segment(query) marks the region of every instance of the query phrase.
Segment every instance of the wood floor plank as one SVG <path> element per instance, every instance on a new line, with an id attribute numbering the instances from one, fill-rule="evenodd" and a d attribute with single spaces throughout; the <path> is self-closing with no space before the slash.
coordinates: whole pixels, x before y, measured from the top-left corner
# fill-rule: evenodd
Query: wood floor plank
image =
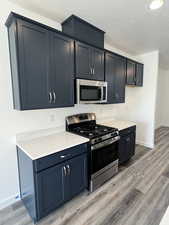
<path id="1" fill-rule="evenodd" d="M 163 145 L 160 150 L 154 150 L 150 152 L 149 152 L 141 158 L 138 162 L 131 166 L 130 165 L 129 171 L 135 175 L 137 180 L 137 177 L 143 178 L 145 175 L 150 173 L 148 172 L 152 170 L 152 166 L 156 163 L 158 164 L 164 157 L 164 155 L 168 154 L 167 152 L 169 148 L 169 142 L 164 142 Z"/>
<path id="2" fill-rule="evenodd" d="M 97 215 L 97 219 L 96 221 L 93 217 L 89 220 L 85 222 L 85 225 L 91 225 L 89 224 L 96 225 L 103 225 L 101 224 L 108 225 L 115 225 L 120 221 L 123 216 L 130 208 L 131 207 L 141 198 L 143 194 L 139 191 L 135 189 L 133 189 L 126 195 L 124 197 L 118 204 L 111 204 L 107 206 L 106 205 L 106 210 L 103 211 L 103 214 L 101 211 L 98 216 L 97 214 L 95 217 L 95 219 Z"/>
<path id="3" fill-rule="evenodd" d="M 139 183 L 136 187 L 136 188 L 144 193 L 146 193 L 151 187 L 162 173 L 163 173 L 167 166 L 167 162 L 169 158 L 169 152 L 167 151 L 166 151 L 159 160 L 156 161 L 151 167 L 151 168 L 146 171 L 145 172 L 143 176 L 139 182 Z M 168 145 L 168 149 L 169 151 L 169 147 Z"/>
<path id="4" fill-rule="evenodd" d="M 159 135 L 157 135 L 157 137 L 155 139 L 155 144 L 158 144 L 161 140 L 166 138 L 168 136 L 169 132 L 168 130 L 166 131 L 165 131 Z"/>
<path id="5" fill-rule="evenodd" d="M 61 207 L 39 222 L 38 225 L 159 225 L 161 219 L 164 214 L 166 209 L 169 205 L 169 127 L 161 127 L 155 131 L 155 148 L 151 150 L 145 147 L 137 145 L 136 148 L 136 153 L 132 160 L 120 167 L 118 175 L 117 175 L 100 188 L 90 195 L 86 191 Z M 34 225 L 21 201 L 0 211 L 0 225 Z"/>
<path id="6" fill-rule="evenodd" d="M 155 223 L 155 218 L 152 218 L 152 213 L 156 210 L 159 203 L 164 195 L 165 195 L 165 198 L 169 193 L 169 179 L 168 179 L 165 177 L 161 176 L 157 181 L 156 183 L 147 194 L 145 194 L 135 209 L 125 221 L 125 225 L 150 225 L 149 222 L 153 219 L 154 219 L 153 223 L 154 222 Z"/>
<path id="7" fill-rule="evenodd" d="M 113 183 L 109 184 L 109 188 L 108 189 L 105 185 L 101 191 L 102 193 L 104 190 L 104 189 L 108 190 L 106 194 L 102 197 L 101 198 L 98 196 L 91 201 L 89 201 L 87 205 L 84 206 L 79 208 L 72 216 L 67 218 L 61 223 L 58 224 L 61 225 L 72 225 L 86 224 L 86 221 L 90 221 L 90 219 L 94 217 L 94 215 L 98 214 L 98 212 L 104 212 L 105 207 L 106 208 L 114 202 L 114 204 L 115 204 L 123 198 L 126 194 L 126 190 L 130 191 L 131 188 L 135 185 L 134 180 L 132 176 L 128 177 L 127 176 L 125 182 L 124 182 L 121 181 L 121 185 L 120 186 Z M 94 199 L 94 203 L 93 201 Z"/>

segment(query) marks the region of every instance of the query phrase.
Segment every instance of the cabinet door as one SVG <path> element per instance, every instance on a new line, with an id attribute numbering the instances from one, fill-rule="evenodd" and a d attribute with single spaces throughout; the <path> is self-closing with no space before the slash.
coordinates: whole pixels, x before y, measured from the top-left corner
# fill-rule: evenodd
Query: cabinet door
<path id="1" fill-rule="evenodd" d="M 108 96 L 107 94 L 108 100 L 108 104 L 115 103 L 121 103 L 125 102 L 125 91 L 126 73 L 126 62 L 125 58 L 109 53 L 106 53 L 106 61 L 105 66 L 106 64 L 105 73 L 105 79 L 108 83 Z"/>
<path id="2" fill-rule="evenodd" d="M 64 163 L 59 165 L 51 168 L 41 172 L 36 175 L 36 180 L 37 196 L 38 216 L 39 219 L 45 216 L 64 202 L 64 181 L 65 177 L 64 170 Z"/>
<path id="3" fill-rule="evenodd" d="M 92 47 L 88 45 L 79 42 L 75 42 L 75 52 L 76 56 L 75 58 L 76 72 L 76 76 L 77 78 L 88 79 L 92 79 Z"/>
<path id="4" fill-rule="evenodd" d="M 48 79 L 49 65 L 49 32 L 45 29 L 31 23 L 20 20 L 17 20 L 18 27 L 18 50 L 19 76 L 20 85 L 19 83 L 20 90 L 21 106 L 21 110 L 28 109 L 32 109 L 47 108 L 49 105 L 49 88 L 48 84 L 49 78 Z"/>
<path id="5" fill-rule="evenodd" d="M 140 63 L 137 63 L 136 66 L 136 86 L 143 86 L 143 69 L 144 65 Z"/>
<path id="6" fill-rule="evenodd" d="M 126 62 L 125 58 L 118 56 L 116 56 L 116 66 L 115 81 L 114 94 L 115 99 L 115 103 L 124 103 L 125 101 L 125 92 L 126 76 Z"/>
<path id="7" fill-rule="evenodd" d="M 136 77 L 135 78 L 136 74 L 136 63 L 130 60 L 127 60 L 127 85 L 135 85 L 135 81 Z"/>
<path id="8" fill-rule="evenodd" d="M 64 107 L 73 106 L 74 104 L 74 44 L 73 40 L 66 37 L 62 35 L 52 32 L 51 35 L 51 61 L 50 70 L 52 77 L 51 81 L 53 99 L 52 100 L 53 107 Z"/>
<path id="9" fill-rule="evenodd" d="M 81 155 L 73 159 L 68 161 L 67 163 L 68 171 L 70 182 L 70 196 L 71 198 L 79 193 L 86 188 L 87 188 L 87 158 L 86 154 Z"/>
<path id="10" fill-rule="evenodd" d="M 93 68 L 92 74 L 92 78 L 93 80 L 97 80 L 104 81 L 104 51 L 103 51 L 99 49 L 93 48 L 92 53 L 92 70 Z"/>
<path id="11" fill-rule="evenodd" d="M 127 135 L 123 136 L 122 136 L 119 142 L 119 163 L 121 164 L 129 160 L 135 153 L 135 132 L 133 132 Z"/>

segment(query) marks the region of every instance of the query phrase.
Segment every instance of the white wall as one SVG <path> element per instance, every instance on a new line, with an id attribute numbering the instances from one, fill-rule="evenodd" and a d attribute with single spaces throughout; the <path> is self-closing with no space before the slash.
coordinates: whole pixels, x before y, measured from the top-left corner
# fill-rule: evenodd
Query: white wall
<path id="1" fill-rule="evenodd" d="M 143 87 L 136 87 L 126 86 L 126 100 L 125 104 L 120 104 L 116 105 L 114 114 L 117 119 L 121 119 L 135 121 L 137 124 L 137 135 L 136 137 L 137 143 L 146 146 L 150 148 L 154 148 L 154 140 L 155 120 L 156 101 L 157 87 L 158 74 L 159 58 L 159 52 L 155 51 L 150 53 L 147 53 L 142 55 L 132 56 L 126 53 L 111 46 L 106 44 L 105 47 L 106 48 L 123 55 L 139 61 L 144 63 L 144 76 Z"/>
<path id="2" fill-rule="evenodd" d="M 143 87 L 126 87 L 126 103 L 117 105 L 116 106 L 115 111 L 116 118 L 133 121 L 137 122 L 137 135 L 136 139 L 138 144 L 141 144 L 151 148 L 155 147 L 154 146 L 154 141 L 155 119 L 156 99 L 158 74 L 159 54 L 158 50 L 153 52 L 137 56 L 136 55 L 134 59 L 144 63 L 144 76 Z M 128 57 L 128 54 L 124 53 L 122 54 Z M 116 51 L 116 49 L 112 48 L 113 51 Z M 108 46 L 110 50 L 112 46 Z M 166 82 L 166 86 L 167 84 L 169 82 Z M 169 106 L 168 111 L 169 113 Z M 169 125 L 169 120 L 168 123 Z"/>
<path id="3" fill-rule="evenodd" d="M 169 105 L 167 102 L 169 98 L 169 70 L 165 70 L 161 69 L 159 70 L 158 85 L 157 92 L 156 109 L 156 128 L 160 127 L 161 126 L 169 126 Z"/>
<path id="4" fill-rule="evenodd" d="M 0 23 L 0 37 L 1 35 L 0 47 L 0 122 L 1 129 L 0 130 L 0 208 L 14 201 L 19 192 L 18 178 L 17 173 L 17 164 L 15 142 L 15 137 L 17 133 L 28 132 L 34 130 L 63 126 L 64 124 L 65 116 L 72 114 L 83 112 L 95 112 L 99 119 L 106 117 L 109 117 L 130 120 L 138 122 L 138 132 L 137 139 L 142 143 L 152 146 L 153 144 L 153 116 L 156 80 L 157 75 L 156 72 L 158 65 L 158 53 L 156 52 L 140 56 L 140 59 L 145 63 L 144 88 L 126 88 L 126 104 L 116 105 L 106 105 L 102 106 L 98 105 L 86 105 L 76 106 L 71 108 L 43 110 L 27 111 L 22 112 L 13 110 L 12 101 L 12 97 L 10 68 L 8 44 L 7 30 L 4 25 L 7 17 L 11 11 L 13 11 L 58 29 L 62 29 L 58 23 L 21 8 L 5 0 L 1 6 Z M 121 51 L 116 49 L 117 53 Z M 111 50 L 110 46 L 107 47 Z"/>

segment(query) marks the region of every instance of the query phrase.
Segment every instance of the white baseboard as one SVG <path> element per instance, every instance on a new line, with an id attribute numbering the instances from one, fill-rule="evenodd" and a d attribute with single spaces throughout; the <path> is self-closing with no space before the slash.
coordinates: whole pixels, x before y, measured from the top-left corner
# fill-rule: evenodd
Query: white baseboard
<path id="1" fill-rule="evenodd" d="M 1 201 L 0 202 L 0 210 L 7 207 L 20 200 L 20 196 L 17 192 L 17 194 L 13 196 L 11 196 L 8 198 L 4 199 Z"/>
<path id="2" fill-rule="evenodd" d="M 154 148 L 154 144 L 142 141 L 136 140 L 136 144 L 145 146 L 145 147 L 153 149 Z"/>

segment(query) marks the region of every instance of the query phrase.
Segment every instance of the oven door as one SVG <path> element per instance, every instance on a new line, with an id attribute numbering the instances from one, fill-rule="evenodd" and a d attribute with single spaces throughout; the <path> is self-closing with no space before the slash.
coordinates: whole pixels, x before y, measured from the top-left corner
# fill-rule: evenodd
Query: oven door
<path id="1" fill-rule="evenodd" d="M 83 104 L 96 103 L 102 103 L 107 102 L 107 83 L 105 82 L 96 81 L 84 80 L 77 79 L 77 103 L 80 104 L 85 103 Z"/>
<path id="2" fill-rule="evenodd" d="M 111 165 L 118 160 L 118 141 L 117 141 L 113 143 L 98 149 L 92 150 L 91 153 L 91 175 L 95 177 L 95 176 L 99 175 L 99 174 L 104 172 L 108 167 L 109 169 L 109 165 Z"/>

